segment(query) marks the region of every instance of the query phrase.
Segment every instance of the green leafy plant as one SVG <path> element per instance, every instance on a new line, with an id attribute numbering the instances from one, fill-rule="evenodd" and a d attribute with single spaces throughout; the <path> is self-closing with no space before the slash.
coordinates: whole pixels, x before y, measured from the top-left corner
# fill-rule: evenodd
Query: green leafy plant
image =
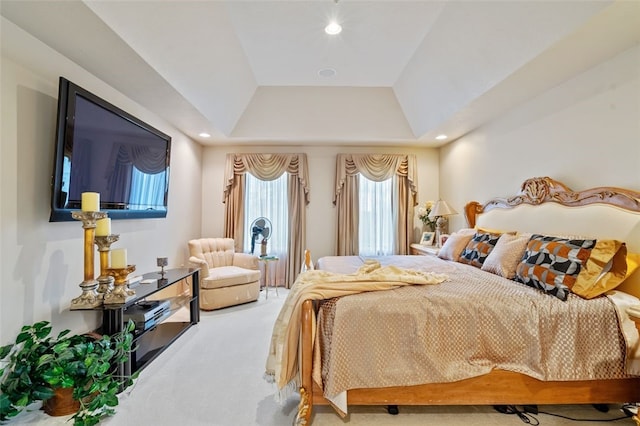
<path id="1" fill-rule="evenodd" d="M 118 393 L 133 384 L 138 374 L 128 377 L 117 376 L 117 364 L 126 361 L 132 349 L 135 324 L 130 320 L 122 332 L 109 336 L 98 336 L 90 334 L 70 335 L 70 330 L 61 331 L 55 339 L 50 335 L 52 328 L 49 322 L 43 321 L 29 326 L 24 326 L 16 338 L 15 343 L 0 347 L 0 420 L 4 421 L 17 415 L 29 405 L 37 401 L 44 401 L 52 397 L 56 388 L 73 388 L 73 398 L 80 402 L 80 409 L 73 415 L 74 425 L 81 426 L 97 424 L 103 416 L 113 415 L 118 404 Z"/>

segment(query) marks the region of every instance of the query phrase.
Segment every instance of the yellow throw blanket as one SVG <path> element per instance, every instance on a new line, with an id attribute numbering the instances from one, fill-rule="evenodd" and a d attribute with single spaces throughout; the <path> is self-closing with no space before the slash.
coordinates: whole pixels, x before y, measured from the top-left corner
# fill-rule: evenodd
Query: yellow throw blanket
<path id="1" fill-rule="evenodd" d="M 301 324 L 301 307 L 305 300 L 321 300 L 363 292 L 394 289 L 400 286 L 438 284 L 448 279 L 447 275 L 388 266 L 382 267 L 378 261 L 368 260 L 354 274 L 339 274 L 321 270 L 312 270 L 300 274 L 293 285 L 274 325 L 266 367 L 265 379 L 276 383 L 278 390 L 277 400 L 284 401 L 293 391 L 297 391 L 301 384 L 299 371 L 298 352 Z"/>

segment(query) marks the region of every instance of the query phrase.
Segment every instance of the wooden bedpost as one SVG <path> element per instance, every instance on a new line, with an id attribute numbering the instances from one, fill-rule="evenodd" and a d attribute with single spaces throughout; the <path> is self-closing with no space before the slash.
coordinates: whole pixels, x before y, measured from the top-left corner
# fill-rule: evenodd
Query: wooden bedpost
<path id="1" fill-rule="evenodd" d="M 303 302 L 301 316 L 302 325 L 301 332 L 301 352 L 302 356 L 300 370 L 301 368 L 301 377 L 300 402 L 298 407 L 297 422 L 298 425 L 309 425 L 312 413 L 313 397 L 312 363 L 313 347 L 312 317 L 313 315 L 313 300 L 307 300 Z"/>
<path id="2" fill-rule="evenodd" d="M 481 204 L 475 201 L 470 201 L 472 202 L 467 203 L 464 208 L 465 212 L 465 216 L 467 223 L 470 228 L 474 228 L 476 223 L 476 216 L 480 213 L 482 213 L 483 208 Z"/>

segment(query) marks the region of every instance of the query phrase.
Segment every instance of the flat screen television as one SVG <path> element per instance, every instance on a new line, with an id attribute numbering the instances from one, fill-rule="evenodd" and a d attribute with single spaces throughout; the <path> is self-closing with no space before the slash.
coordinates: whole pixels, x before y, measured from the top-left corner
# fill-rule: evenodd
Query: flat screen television
<path id="1" fill-rule="evenodd" d="M 98 192 L 100 196 L 100 210 L 108 212 L 108 217 L 115 219 L 158 218 L 167 216 L 171 137 L 115 106 L 60 76 L 54 163 L 50 221 L 70 221 L 72 211 L 81 209 L 81 193 L 86 192 Z"/>

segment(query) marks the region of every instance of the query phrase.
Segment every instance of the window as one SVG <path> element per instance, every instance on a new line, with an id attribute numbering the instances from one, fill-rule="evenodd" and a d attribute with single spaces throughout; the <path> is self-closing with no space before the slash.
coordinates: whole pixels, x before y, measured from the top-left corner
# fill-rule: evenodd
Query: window
<path id="1" fill-rule="evenodd" d="M 306 207 L 309 203 L 309 180 L 306 154 L 250 154 L 227 154 L 227 161 L 225 169 L 225 186 L 223 195 L 225 204 L 224 219 L 224 236 L 234 239 L 239 252 L 250 245 L 246 232 L 248 218 L 252 221 L 257 217 L 269 215 L 276 233 L 273 244 L 269 244 L 268 251 L 274 250 L 280 259 L 276 268 L 277 272 L 275 281 L 277 285 L 291 286 L 298 275 L 304 259 L 304 248 L 306 248 L 306 220 Z M 267 185 L 278 185 L 273 181 L 274 177 L 279 177 L 280 189 L 272 191 L 271 198 L 264 198 L 272 205 L 275 201 L 274 197 L 277 192 L 279 210 L 272 212 L 253 210 L 253 206 L 267 194 L 268 189 L 258 190 L 250 189 L 252 195 L 247 195 L 247 179 L 251 187 L 256 179 L 268 181 Z M 246 178 L 249 173 L 253 175 Z"/>
<path id="2" fill-rule="evenodd" d="M 251 245 L 252 233 L 250 227 L 253 221 L 261 216 L 270 220 L 273 227 L 268 239 L 267 254 L 280 256 L 281 260 L 287 253 L 288 231 L 287 175 L 287 173 L 283 173 L 279 178 L 271 181 L 260 180 L 247 172 L 245 176 L 244 225 L 244 233 L 243 252 L 251 253 Z M 260 255 L 260 249 L 259 245 L 255 247 L 254 254 Z"/>
<path id="3" fill-rule="evenodd" d="M 394 241 L 395 229 L 393 217 L 392 190 L 392 178 L 378 182 L 369 180 L 359 173 L 359 222 L 358 226 L 359 246 L 359 255 L 367 256 L 386 255 L 394 254 Z"/>
<path id="4" fill-rule="evenodd" d="M 377 215 L 374 227 L 368 225 L 369 233 L 379 237 L 379 241 L 369 245 L 374 249 L 365 249 L 381 253 L 389 251 L 384 237 L 389 219 L 381 219 L 384 213 L 391 215 L 393 225 L 393 254 L 407 254 L 413 237 L 413 209 L 417 193 L 416 163 L 414 155 L 390 154 L 338 154 L 336 161 L 336 187 L 334 195 L 334 201 L 339 219 L 336 228 L 336 255 L 357 255 L 364 252 L 359 246 L 362 240 L 360 236 L 361 223 L 369 221 L 366 211 L 367 202 L 361 202 L 360 192 L 365 190 L 364 200 L 379 198 L 380 202 L 371 202 L 379 209 L 388 209 L 388 211 L 373 210 L 368 213 Z M 362 187 L 367 185 L 366 181 L 360 179 L 363 174 L 369 179 L 378 182 L 390 179 L 391 190 L 389 196 L 375 196 Z M 359 214 L 361 203 L 365 208 L 364 212 Z"/>

